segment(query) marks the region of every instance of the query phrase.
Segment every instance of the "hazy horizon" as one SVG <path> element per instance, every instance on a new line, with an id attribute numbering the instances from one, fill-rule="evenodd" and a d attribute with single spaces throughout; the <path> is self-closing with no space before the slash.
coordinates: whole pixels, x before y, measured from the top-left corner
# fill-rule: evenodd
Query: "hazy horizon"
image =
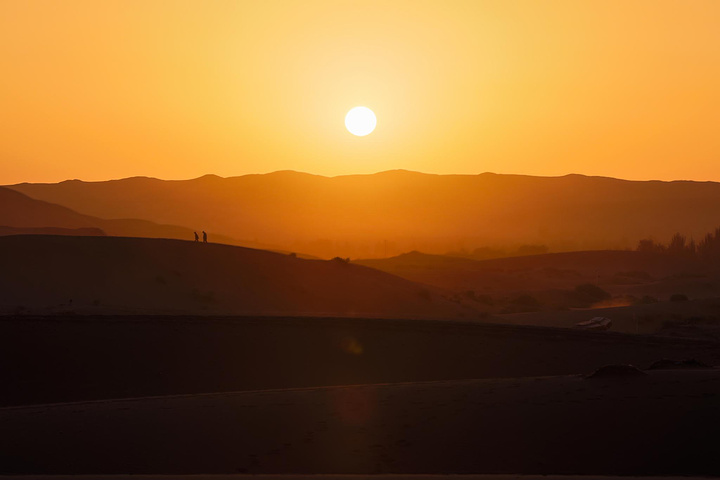
<path id="1" fill-rule="evenodd" d="M 264 172 L 254 172 L 235 175 L 221 175 L 210 172 L 198 176 L 177 178 L 152 176 L 140 174 L 114 178 L 89 179 L 76 177 L 52 181 L 43 181 L 25 180 L 12 183 L 0 183 L 0 185 L 7 186 L 26 184 L 54 184 L 72 181 L 79 181 L 85 183 L 99 183 L 135 179 L 146 179 L 176 182 L 197 180 L 206 177 L 216 177 L 224 179 L 230 179 L 251 176 L 260 176 L 287 173 L 306 175 L 331 179 L 336 178 L 363 176 L 372 176 L 390 173 L 399 172 L 432 176 L 463 176 L 472 177 L 486 175 L 543 178 L 560 178 L 572 176 L 609 179 L 630 182 L 660 182 L 664 183 L 681 182 L 704 183 L 720 183 L 720 179 L 716 180 L 702 180 L 686 178 L 663 179 L 657 178 L 644 178 L 640 179 L 617 177 L 599 174 L 587 174 L 574 172 L 552 175 L 541 175 L 518 173 L 511 173 L 491 171 L 486 171 L 475 173 L 438 173 L 398 168 L 393 168 L 365 173 L 352 173 L 329 175 L 300 170 L 290 169 L 275 170 Z"/>

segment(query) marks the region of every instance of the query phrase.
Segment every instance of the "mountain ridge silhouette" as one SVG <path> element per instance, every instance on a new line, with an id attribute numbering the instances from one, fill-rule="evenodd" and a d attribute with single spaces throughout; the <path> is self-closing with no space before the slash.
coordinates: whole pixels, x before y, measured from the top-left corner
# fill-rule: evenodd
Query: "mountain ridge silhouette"
<path id="1" fill-rule="evenodd" d="M 205 176 L 188 180 L 165 180 L 136 177 L 102 182 L 76 182 L 53 184 L 20 184 L 9 187 L 38 199 L 66 206 L 80 212 L 103 218 L 141 218 L 158 223 L 204 225 L 212 231 L 235 238 L 251 238 L 286 249 L 327 257 L 337 256 L 363 258 L 394 255 L 414 249 L 439 254 L 453 250 L 505 245 L 546 244 L 554 251 L 618 248 L 633 248 L 641 238 L 653 237 L 666 242 L 676 230 L 698 238 L 720 225 L 720 183 L 688 181 L 640 181 L 574 174 L 552 177 L 487 173 L 475 175 L 442 175 L 396 170 L 372 174 L 329 177 L 290 171 L 232 177 Z"/>

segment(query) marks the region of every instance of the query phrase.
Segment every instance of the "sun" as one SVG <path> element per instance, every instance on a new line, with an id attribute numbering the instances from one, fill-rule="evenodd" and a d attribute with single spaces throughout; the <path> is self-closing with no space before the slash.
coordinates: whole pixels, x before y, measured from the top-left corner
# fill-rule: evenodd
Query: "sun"
<path id="1" fill-rule="evenodd" d="M 365 136 L 373 132 L 376 126 L 377 122 L 376 116 L 372 110 L 363 106 L 357 106 L 348 111 L 345 118 L 345 125 L 348 131 L 354 135 L 359 136 Z"/>

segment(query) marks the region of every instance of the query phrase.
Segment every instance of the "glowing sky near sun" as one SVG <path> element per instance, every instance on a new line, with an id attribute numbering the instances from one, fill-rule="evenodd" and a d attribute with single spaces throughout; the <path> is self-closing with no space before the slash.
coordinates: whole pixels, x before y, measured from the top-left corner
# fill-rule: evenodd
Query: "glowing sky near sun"
<path id="1" fill-rule="evenodd" d="M 435 173 L 519 173 L 556 176 L 572 172 L 632 178 L 720 180 L 720 2 L 712 0 L 462 1 L 205 1 L 175 2 L 144 0 L 64 1 L 4 0 L 0 10 L 0 183 L 78 179 L 95 180 L 140 175 L 184 179 L 210 173 L 226 176 L 289 169 L 327 175 L 366 173 L 399 168 Z M 364 138 L 348 134 L 343 116 L 356 104 L 370 106 L 383 126 Z"/>

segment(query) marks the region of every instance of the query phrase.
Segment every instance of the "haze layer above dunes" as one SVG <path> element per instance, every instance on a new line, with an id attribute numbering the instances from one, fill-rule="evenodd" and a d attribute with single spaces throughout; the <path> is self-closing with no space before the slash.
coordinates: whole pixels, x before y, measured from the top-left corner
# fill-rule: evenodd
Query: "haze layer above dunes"
<path id="1" fill-rule="evenodd" d="M 415 249 L 435 253 L 487 245 L 543 243 L 556 250 L 567 250 L 633 247 L 640 238 L 652 236 L 665 240 L 677 230 L 697 238 L 720 225 L 720 183 L 637 181 L 575 175 L 560 177 L 538 177 L 488 174 L 476 175 L 432 175 L 400 170 L 368 175 L 325 177 L 286 171 L 269 174 L 224 178 L 210 175 L 187 181 L 167 181 L 141 177 L 105 182 L 68 181 L 57 184 L 21 184 L 10 187 L 32 197 L 66 206 L 86 214 L 107 218 L 141 218 L 159 223 L 193 225 L 237 238 L 252 238 L 293 250 L 326 256 L 374 257 L 391 255 Z"/>

